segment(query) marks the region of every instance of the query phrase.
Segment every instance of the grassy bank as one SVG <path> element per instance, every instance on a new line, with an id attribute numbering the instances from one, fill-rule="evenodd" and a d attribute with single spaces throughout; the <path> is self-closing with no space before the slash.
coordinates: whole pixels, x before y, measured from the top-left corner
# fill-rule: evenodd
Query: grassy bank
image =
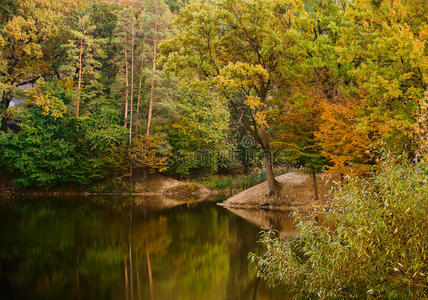
<path id="1" fill-rule="evenodd" d="M 219 175 L 208 175 L 195 178 L 194 180 L 202 184 L 208 188 L 213 190 L 217 190 L 221 194 L 228 196 L 241 192 L 244 190 L 263 182 L 267 180 L 266 174 L 264 170 L 259 170 L 253 172 L 249 174 L 241 174 Z M 274 171 L 276 177 L 277 176 L 291 171 L 287 168 L 279 168 Z"/>

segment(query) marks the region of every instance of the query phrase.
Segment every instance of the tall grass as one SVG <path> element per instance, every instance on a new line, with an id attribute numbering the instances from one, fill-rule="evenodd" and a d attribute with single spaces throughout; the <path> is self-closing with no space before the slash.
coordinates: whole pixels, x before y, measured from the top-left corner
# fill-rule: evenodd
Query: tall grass
<path id="1" fill-rule="evenodd" d="M 247 175 L 214 175 L 200 178 L 196 180 L 200 182 L 209 188 L 218 190 L 223 191 L 227 190 L 240 191 L 244 190 L 260 183 L 267 179 L 265 171 L 260 171 Z"/>

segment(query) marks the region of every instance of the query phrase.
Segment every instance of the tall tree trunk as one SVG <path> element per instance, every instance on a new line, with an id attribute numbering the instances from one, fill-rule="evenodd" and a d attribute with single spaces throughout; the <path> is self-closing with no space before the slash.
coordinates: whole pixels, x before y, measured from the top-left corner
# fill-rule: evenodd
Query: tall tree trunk
<path id="1" fill-rule="evenodd" d="M 1 105 L 1 109 L 0 114 L 1 114 L 8 108 L 12 98 L 11 94 L 5 91 L 4 90 L 2 94 Z M 2 119 L 1 117 L 1 130 L 5 132 L 6 132 L 8 127 L 7 124 L 7 118 L 3 117 Z"/>
<path id="2" fill-rule="evenodd" d="M 80 99 L 81 90 L 82 72 L 82 65 L 83 47 L 83 39 L 80 39 L 80 45 L 79 52 L 80 50 L 79 57 L 79 65 L 78 84 L 77 99 L 76 104 L 76 116 L 79 117 Z"/>
<path id="3" fill-rule="evenodd" d="M 240 120 L 242 121 L 243 125 L 250 135 L 254 138 L 255 142 L 261 146 L 263 150 L 264 164 L 265 170 L 267 177 L 269 192 L 269 196 L 278 196 L 280 193 L 280 185 L 275 179 L 273 170 L 271 153 L 268 136 L 264 129 L 257 130 L 257 125 L 253 117 L 252 124 L 248 119 L 244 111 L 241 106 L 232 100 L 230 102 L 236 111 L 240 116 Z"/>
<path id="4" fill-rule="evenodd" d="M 138 133 L 139 127 L 139 122 L 140 108 L 141 92 L 142 88 L 142 84 L 144 65 L 144 58 L 143 47 L 142 49 L 140 67 L 139 83 L 138 90 L 137 106 L 136 111 L 136 134 Z"/>
<path id="5" fill-rule="evenodd" d="M 150 135 L 150 130 L 152 117 L 153 103 L 154 96 L 155 82 L 156 61 L 157 55 L 157 37 L 156 33 L 157 27 L 155 24 L 155 28 L 153 36 L 153 52 L 152 73 L 151 88 L 150 95 L 150 99 L 149 103 L 148 116 L 147 129 L 146 136 L 149 137 Z"/>
<path id="6" fill-rule="evenodd" d="M 125 60 L 125 90 L 126 88 L 125 95 L 125 102 L 124 121 L 124 127 L 127 128 L 128 114 L 128 93 L 129 89 L 128 74 L 128 63 L 127 44 L 127 39 L 125 38 L 124 52 Z"/>
<path id="7" fill-rule="evenodd" d="M 134 25 L 133 23 L 131 30 L 131 77 L 130 98 L 130 116 L 129 137 L 129 145 L 131 148 L 132 144 L 132 137 L 133 117 L 133 106 L 134 86 L 134 40 L 135 30 Z"/>
<path id="8" fill-rule="evenodd" d="M 263 150 L 264 164 L 268 183 L 269 193 L 270 196 L 278 196 L 280 193 L 280 184 L 276 181 L 273 170 L 272 158 L 272 154 L 270 148 L 268 138 L 265 131 L 262 129 L 260 130 L 261 144 Z"/>
<path id="9" fill-rule="evenodd" d="M 273 168 L 272 164 L 271 153 L 269 150 L 264 150 L 263 153 L 265 170 L 267 177 L 268 184 L 269 190 L 269 195 L 272 196 L 278 196 L 280 192 L 280 186 L 278 182 L 276 180 L 274 176 Z"/>
<path id="10" fill-rule="evenodd" d="M 129 136 L 129 146 L 131 149 L 132 145 L 132 139 L 133 119 L 133 108 L 134 88 L 134 39 L 135 31 L 134 24 L 132 24 L 131 33 L 131 81 L 130 102 L 130 115 Z M 132 158 L 132 151 L 131 153 L 130 170 L 131 186 L 132 184 L 132 175 L 133 171 Z"/>

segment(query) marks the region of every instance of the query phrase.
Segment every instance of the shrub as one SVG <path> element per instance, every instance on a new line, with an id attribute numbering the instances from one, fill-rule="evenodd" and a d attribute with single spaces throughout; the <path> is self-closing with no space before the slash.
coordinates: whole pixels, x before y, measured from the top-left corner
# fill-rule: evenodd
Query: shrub
<path id="1" fill-rule="evenodd" d="M 351 178 L 340 188 L 335 191 L 330 209 L 324 213 L 317 223 L 316 218 L 305 219 L 298 216 L 300 235 L 287 240 L 281 240 L 270 231 L 265 231 L 260 241 L 266 248 L 266 252 L 260 256 L 250 253 L 250 260 L 255 262 L 258 276 L 267 279 L 271 284 L 284 283 L 293 287 L 298 292 L 312 297 L 327 298 L 369 298 L 414 299 L 428 296 L 427 278 L 428 232 L 427 214 L 428 210 L 428 181 L 427 166 L 422 162 L 413 164 L 388 158 L 380 166 L 379 171 L 368 180 L 360 178 Z"/>

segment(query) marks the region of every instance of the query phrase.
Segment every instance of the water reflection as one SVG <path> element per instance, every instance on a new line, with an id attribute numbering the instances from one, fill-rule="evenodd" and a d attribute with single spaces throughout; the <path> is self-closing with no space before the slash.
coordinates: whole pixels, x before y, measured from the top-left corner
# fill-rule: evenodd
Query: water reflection
<path id="1" fill-rule="evenodd" d="M 248 252 L 255 250 L 259 228 L 222 208 L 212 204 L 184 205 L 160 211 L 135 206 L 134 200 L 96 199 L 33 200 L 19 201 L 12 206 L 0 208 L 0 299 L 124 299 L 128 300 L 159 299 L 287 299 L 287 292 L 279 289 L 269 289 L 256 279 L 247 258 Z"/>
<path id="2" fill-rule="evenodd" d="M 262 228 L 272 228 L 278 231 L 280 237 L 283 238 L 294 236 L 297 234 L 297 230 L 295 226 L 295 222 L 291 212 L 282 211 L 276 210 L 274 211 L 270 210 L 252 209 L 248 209 L 226 208 L 231 212 L 241 217 L 249 222 L 254 224 Z"/>

